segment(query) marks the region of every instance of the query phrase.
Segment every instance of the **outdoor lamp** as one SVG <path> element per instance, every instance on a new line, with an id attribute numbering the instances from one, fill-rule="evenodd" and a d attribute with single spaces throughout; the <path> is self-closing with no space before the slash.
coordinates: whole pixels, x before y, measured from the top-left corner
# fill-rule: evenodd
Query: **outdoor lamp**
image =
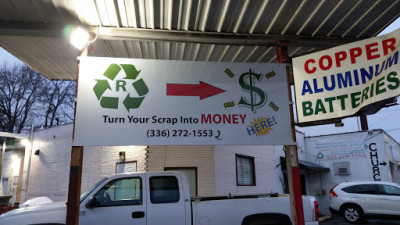
<path id="1" fill-rule="evenodd" d="M 29 144 L 29 140 L 26 139 L 22 139 L 21 142 L 22 145 L 27 146 Z"/>
<path id="2" fill-rule="evenodd" d="M 121 151 L 120 153 L 119 151 L 119 157 L 121 161 L 125 161 L 125 151 Z"/>
<path id="3" fill-rule="evenodd" d="M 86 46 L 89 41 L 89 33 L 80 27 L 78 27 L 73 31 L 71 35 L 70 42 L 73 46 L 79 50 L 81 50 Z"/>

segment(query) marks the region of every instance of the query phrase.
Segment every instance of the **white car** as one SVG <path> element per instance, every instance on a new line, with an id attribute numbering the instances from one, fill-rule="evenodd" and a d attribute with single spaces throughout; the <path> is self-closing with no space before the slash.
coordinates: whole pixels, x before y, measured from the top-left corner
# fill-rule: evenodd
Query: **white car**
<path id="1" fill-rule="evenodd" d="M 365 216 L 400 216 L 400 185 L 396 183 L 376 181 L 362 181 L 360 182 L 347 182 L 334 186 L 330 191 L 330 211 L 334 214 L 343 215 L 345 220 L 350 223 L 358 223 Z"/>

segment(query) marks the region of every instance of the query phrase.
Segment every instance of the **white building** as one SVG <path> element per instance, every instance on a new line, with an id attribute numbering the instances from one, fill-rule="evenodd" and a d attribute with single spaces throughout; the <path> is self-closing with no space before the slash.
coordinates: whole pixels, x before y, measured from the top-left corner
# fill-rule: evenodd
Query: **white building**
<path id="1" fill-rule="evenodd" d="M 306 137 L 301 133 L 297 132 L 297 139 L 299 159 L 302 181 L 302 187 L 305 186 L 305 193 L 315 196 L 319 202 L 321 214 L 329 215 L 329 192 L 331 188 L 337 184 L 348 181 L 357 181 L 366 180 L 371 181 L 375 180 L 390 181 L 400 183 L 400 145 L 382 130 L 366 131 L 310 137 Z M 283 156 L 282 147 L 276 147 L 276 157 Z M 284 172 L 277 176 L 283 177 Z"/>

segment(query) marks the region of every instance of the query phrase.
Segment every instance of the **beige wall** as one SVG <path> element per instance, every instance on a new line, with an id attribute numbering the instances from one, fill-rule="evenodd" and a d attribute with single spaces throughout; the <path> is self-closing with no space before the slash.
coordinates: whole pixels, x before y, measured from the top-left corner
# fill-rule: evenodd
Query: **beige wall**
<path id="1" fill-rule="evenodd" d="M 147 171 L 163 171 L 167 167 L 197 167 L 197 182 L 198 194 L 199 196 L 214 195 L 215 193 L 215 184 L 214 151 L 214 146 L 149 146 L 147 153 Z"/>

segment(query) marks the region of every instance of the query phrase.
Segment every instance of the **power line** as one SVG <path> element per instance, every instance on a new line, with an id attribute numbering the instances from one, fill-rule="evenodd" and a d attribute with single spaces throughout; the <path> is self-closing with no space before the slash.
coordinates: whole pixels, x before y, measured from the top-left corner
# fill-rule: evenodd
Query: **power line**
<path id="1" fill-rule="evenodd" d="M 397 129 L 384 130 L 388 132 L 393 131 L 400 130 L 400 128 L 395 128 Z"/>
<path id="2" fill-rule="evenodd" d="M 380 123 L 385 120 L 389 118 L 390 117 L 399 110 L 400 110 L 400 108 L 394 111 L 384 118 L 378 121 L 371 124 L 370 126 L 372 126 L 378 123 Z"/>

